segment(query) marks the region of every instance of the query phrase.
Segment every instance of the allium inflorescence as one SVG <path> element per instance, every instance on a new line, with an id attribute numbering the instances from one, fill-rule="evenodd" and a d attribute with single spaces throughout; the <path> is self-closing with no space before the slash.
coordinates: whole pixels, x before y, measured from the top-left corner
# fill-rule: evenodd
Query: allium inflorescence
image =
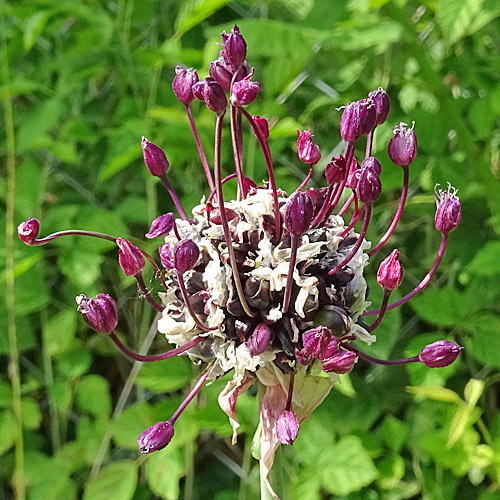
<path id="1" fill-rule="evenodd" d="M 146 238 L 163 238 L 158 249 L 162 270 L 151 256 L 125 239 L 88 231 L 66 230 L 38 239 L 39 223 L 34 217 L 18 225 L 19 238 L 28 245 L 42 245 L 60 236 L 81 235 L 103 238 L 116 243 L 121 270 L 136 279 L 145 299 L 161 314 L 157 328 L 176 348 L 160 354 L 140 355 L 127 348 L 114 332 L 118 320 L 116 306 L 111 296 L 102 293 L 95 299 L 77 296 L 78 309 L 92 329 L 107 334 L 122 352 L 136 361 L 154 362 L 185 353 L 205 371 L 174 416 L 143 431 L 138 441 L 141 452 L 149 453 L 165 447 L 173 437 L 175 421 L 208 379 L 215 379 L 233 370 L 234 375 L 219 397 L 220 406 L 229 415 L 235 439 L 238 422 L 235 411 L 237 397 L 257 380 L 266 388 L 260 401 L 261 457 L 266 478 L 278 443 L 291 444 L 298 435 L 300 423 L 321 403 L 340 374 L 351 372 L 359 358 L 386 365 L 420 362 L 431 368 L 446 366 L 456 359 L 461 348 L 450 340 L 433 343 L 411 358 L 389 361 L 377 359 L 363 352 L 359 342 L 369 345 L 377 339 L 373 334 L 387 311 L 406 302 L 427 286 L 443 256 L 449 234 L 460 222 L 460 204 L 454 188 L 437 192 L 436 227 L 443 237 L 433 266 L 417 288 L 392 304 L 389 296 L 404 280 L 397 248 L 381 264 L 376 278 L 385 293 L 379 309 L 367 310 L 367 284 L 363 273 L 371 257 L 386 244 L 401 216 L 408 192 L 409 167 L 418 152 L 415 131 L 401 122 L 395 129 L 387 151 L 392 161 L 403 169 L 403 185 L 400 202 L 389 228 L 372 249 L 365 237 L 375 204 L 381 193 L 381 164 L 372 154 L 373 131 L 387 119 L 390 104 L 388 94 L 380 88 L 370 93 L 368 97 L 344 106 L 339 131 L 346 144 L 344 154 L 330 160 L 324 173 L 327 186 L 315 189 L 306 186 L 321 155 L 310 130 L 298 131 L 298 158 L 309 166 L 309 172 L 294 192 L 288 194 L 276 186 L 269 143 L 269 124 L 265 118 L 250 115 L 244 106 L 255 100 L 261 89 L 246 61 L 247 45 L 236 25 L 230 34 L 222 33 L 224 47 L 218 59 L 210 64 L 210 76 L 200 82 L 196 70 L 177 67 L 172 89 L 186 111 L 210 191 L 188 216 L 167 176 L 169 162 L 161 148 L 142 137 L 145 164 L 151 174 L 158 177 L 169 192 L 180 218 L 168 212 L 153 221 Z M 243 145 L 242 120 L 247 121 L 261 148 L 269 179 L 260 187 L 244 174 L 242 158 Z M 215 156 L 211 168 L 206 158 L 190 107 L 197 98 L 215 113 Z M 222 123 L 228 108 L 235 173 L 223 180 L 220 160 Z M 154 268 L 163 288 L 157 298 L 150 295 L 142 276 L 147 260 Z M 238 195 L 236 200 L 223 200 L 222 185 L 233 178 L 237 179 Z M 354 155 L 358 139 L 367 135 L 365 155 L 360 165 Z M 362 318 L 377 315 L 370 325 Z M 352 208 L 351 220 L 342 218 Z M 361 226 L 358 234 L 354 228 L 359 221 Z M 347 187 L 351 195 L 343 199 Z"/>

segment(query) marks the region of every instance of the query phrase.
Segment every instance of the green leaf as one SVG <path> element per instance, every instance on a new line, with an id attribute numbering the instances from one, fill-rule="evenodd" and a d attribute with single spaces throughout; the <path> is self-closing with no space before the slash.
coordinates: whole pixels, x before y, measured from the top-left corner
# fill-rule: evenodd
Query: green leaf
<path id="1" fill-rule="evenodd" d="M 468 422 L 471 415 L 471 407 L 465 406 L 458 409 L 455 415 L 452 420 L 449 433 L 448 438 L 446 445 L 447 448 L 451 448 L 457 441 L 461 437 L 462 437 Z"/>
<path id="2" fill-rule="evenodd" d="M 65 109 L 63 102 L 60 98 L 55 97 L 44 102 L 27 116 L 25 116 L 19 130 L 17 145 L 19 152 L 24 152 L 31 148 L 35 143 L 37 139 L 47 132 L 58 123 Z"/>
<path id="3" fill-rule="evenodd" d="M 26 52 L 29 52 L 35 43 L 38 36 L 41 34 L 50 15 L 49 11 L 39 11 L 30 17 L 26 22 L 24 27 L 23 36 L 23 45 Z"/>
<path id="4" fill-rule="evenodd" d="M 426 399 L 430 399 L 443 402 L 454 403 L 460 403 L 461 400 L 457 393 L 449 389 L 439 386 L 408 386 L 407 391 L 416 396 L 420 400 Z"/>
<path id="5" fill-rule="evenodd" d="M 98 475 L 87 483 L 84 491 L 83 500 L 131 500 L 135 491 L 137 482 L 137 466 L 132 460 L 124 460 L 115 463 L 101 470 Z"/>
<path id="6" fill-rule="evenodd" d="M 479 399 L 484 390 L 485 385 L 484 381 L 475 379 L 470 379 L 466 386 L 465 385 L 464 394 L 466 403 L 471 407 L 474 407 Z"/>
<path id="7" fill-rule="evenodd" d="M 62 311 L 49 319 L 43 331 L 43 334 L 45 347 L 49 355 L 53 356 L 65 352 L 70 346 L 76 333 L 77 319 L 77 315 L 76 310 L 67 309 Z"/>
<path id="8" fill-rule="evenodd" d="M 170 446 L 161 451 L 150 455 L 146 463 L 145 471 L 148 484 L 153 493 L 163 499 L 168 500 L 177 500 L 179 497 L 179 480 L 185 475 L 185 460 L 181 451 L 178 447 L 170 447 Z"/>
<path id="9" fill-rule="evenodd" d="M 60 473 L 57 468 L 53 467 L 54 472 L 49 480 L 40 483 L 35 486 L 30 494 L 30 500 L 72 500 L 77 498 L 77 488 L 70 478 Z"/>
<path id="10" fill-rule="evenodd" d="M 7 408 L 11 407 L 12 403 L 12 392 L 11 385 L 3 380 L 0 379 L 0 408 Z"/>
<path id="11" fill-rule="evenodd" d="M 389 414 L 384 420 L 380 428 L 380 433 L 383 440 L 395 453 L 399 453 L 403 446 L 407 438 L 409 430 L 407 424 L 396 418 L 390 415 Z"/>
<path id="12" fill-rule="evenodd" d="M 474 258 L 467 268 L 470 273 L 479 275 L 480 276 L 490 276 L 500 274 L 500 261 L 499 257 L 500 253 L 500 241 L 490 241 L 483 246 L 476 254 Z"/>
<path id="13" fill-rule="evenodd" d="M 151 426 L 154 422 L 151 407 L 148 403 L 142 402 L 126 408 L 116 419 L 113 423 L 112 428 L 114 441 L 121 447 L 133 450 L 137 450 L 137 438 L 143 430 Z"/>
<path id="14" fill-rule="evenodd" d="M 491 366 L 496 368 L 500 367 L 500 318 L 492 314 L 483 314 L 469 319 L 465 325 L 466 328 L 474 334 L 466 340 L 466 346 L 467 352 L 471 354 L 474 358 L 482 364 Z"/>
<path id="15" fill-rule="evenodd" d="M 347 495 L 352 492 L 357 491 L 366 486 L 376 479 L 378 473 L 373 463 L 368 454 L 362 445 L 360 439 L 354 436 L 347 436 L 340 439 L 331 449 L 329 453 L 329 465 L 328 470 L 321 471 L 321 481 L 324 487 L 331 493 L 338 495 Z"/>
<path id="16" fill-rule="evenodd" d="M 14 437 L 16 433 L 16 427 L 14 417 L 11 411 L 5 411 L 0 414 L 0 455 L 6 452 L 14 443 Z"/>
<path id="17" fill-rule="evenodd" d="M 385 458 L 379 463 L 377 467 L 379 474 L 377 481 L 381 488 L 388 490 L 394 489 L 403 477 L 405 472 L 405 464 L 402 457 L 396 455 Z"/>
<path id="18" fill-rule="evenodd" d="M 137 386 L 145 387 L 156 392 L 170 392 L 181 388 L 187 385 L 191 379 L 191 364 L 186 358 L 176 357 L 157 363 L 150 363 L 144 364 L 136 379 Z"/>
<path id="19" fill-rule="evenodd" d="M 62 254 L 58 261 L 61 271 L 76 284 L 84 289 L 97 281 L 101 274 L 100 265 L 103 261 L 103 257 L 97 254 L 84 252 L 74 248 L 73 251 L 68 251 Z"/>
<path id="20" fill-rule="evenodd" d="M 83 344 L 75 339 L 71 348 L 57 358 L 57 365 L 62 374 L 69 378 L 77 378 L 86 373 L 91 363 L 91 356 L 87 349 L 84 348 Z"/>
<path id="21" fill-rule="evenodd" d="M 180 34 L 184 33 L 201 22 L 228 3 L 231 0 L 184 0 L 183 2 L 175 23 L 175 28 Z"/>
<path id="22" fill-rule="evenodd" d="M 22 423 L 24 428 L 31 430 L 37 429 L 40 425 L 42 420 L 42 415 L 39 408 L 37 402 L 30 398 L 23 398 L 21 401 L 22 419 Z"/>
<path id="23" fill-rule="evenodd" d="M 87 375 L 79 381 L 76 391 L 76 400 L 80 408 L 96 416 L 109 416 L 111 409 L 111 402 L 109 392 L 109 382 L 105 379 L 97 375 Z"/>
<path id="24" fill-rule="evenodd" d="M 131 146 L 122 153 L 116 156 L 99 171 L 98 179 L 100 182 L 104 182 L 115 175 L 136 160 L 141 156 L 141 148 L 139 144 L 134 144 L 136 145 Z"/>

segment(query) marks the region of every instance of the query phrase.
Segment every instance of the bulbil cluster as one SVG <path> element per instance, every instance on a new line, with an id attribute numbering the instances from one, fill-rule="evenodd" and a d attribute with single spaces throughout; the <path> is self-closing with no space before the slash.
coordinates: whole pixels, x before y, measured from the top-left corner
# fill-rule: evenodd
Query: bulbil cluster
<path id="1" fill-rule="evenodd" d="M 376 340 L 373 334 L 386 312 L 404 303 L 424 289 L 439 265 L 450 233 L 460 222 L 460 204 L 454 188 L 436 191 L 437 210 L 434 224 L 443 237 L 433 267 L 415 290 L 391 304 L 390 293 L 402 284 L 403 271 L 396 248 L 382 261 L 376 277 L 385 294 L 380 307 L 368 311 L 367 288 L 364 272 L 370 258 L 386 244 L 401 216 L 408 192 L 409 167 L 418 152 L 414 128 L 400 122 L 388 146 L 389 158 L 404 172 L 400 201 L 389 227 L 373 247 L 364 237 L 382 188 L 380 178 L 382 166 L 371 150 L 376 127 L 385 122 L 391 105 L 387 93 L 380 87 L 361 100 L 349 103 L 343 108 L 339 132 L 345 144 L 344 154 L 330 159 L 325 170 L 325 187 L 311 188 L 308 184 L 314 167 L 322 157 L 310 130 L 298 131 L 297 147 L 299 160 L 309 166 L 309 173 L 292 194 L 287 194 L 276 186 L 269 143 L 269 124 L 265 117 L 253 116 L 244 108 L 255 100 L 262 90 L 246 60 L 247 44 L 236 25 L 229 34 L 223 32 L 220 56 L 210 64 L 209 76 L 200 81 L 196 70 L 177 67 L 172 89 L 186 111 L 210 191 L 188 216 L 167 176 L 169 163 L 162 149 L 145 138 L 141 139 L 145 165 L 152 175 L 158 177 L 168 191 L 179 215 L 165 213 L 153 221 L 145 238 L 163 238 L 158 248 L 161 268 L 152 256 L 123 238 L 88 231 L 66 230 L 38 239 L 40 223 L 32 217 L 18 226 L 19 238 L 28 245 L 41 245 L 61 236 L 82 235 L 107 239 L 117 244 L 119 264 L 126 275 L 135 277 L 144 297 L 161 315 L 158 328 L 176 348 L 161 354 L 140 355 L 127 348 L 114 333 L 117 323 L 116 305 L 108 294 L 99 294 L 96 299 L 77 296 L 78 309 L 92 329 L 107 334 L 122 352 L 134 359 L 147 362 L 160 361 L 184 353 L 205 370 L 190 394 L 172 417 L 142 432 L 137 443 L 145 454 L 165 447 L 173 437 L 175 421 L 208 378 L 212 380 L 234 369 L 234 376 L 219 397 L 219 403 L 229 416 L 235 432 L 238 426 L 235 408 L 237 397 L 257 380 L 267 388 L 261 402 L 262 458 L 270 468 L 276 445 L 293 443 L 299 431 L 299 422 L 305 419 L 329 392 L 338 375 L 350 372 L 359 358 L 386 365 L 419 362 L 431 368 L 446 366 L 457 358 L 461 347 L 450 341 L 439 341 L 425 347 L 418 355 L 402 360 L 377 360 L 359 348 Z M 242 156 L 245 121 L 259 144 L 267 167 L 268 180 L 260 187 L 244 174 Z M 207 160 L 190 106 L 198 98 L 215 114 L 215 155 L 212 164 Z M 235 169 L 234 174 L 221 178 L 222 123 L 228 110 Z M 142 277 L 146 262 L 152 265 L 164 289 L 153 299 Z M 236 178 L 238 199 L 227 201 L 223 198 L 222 184 Z M 356 145 L 362 136 L 366 137 L 365 155 L 356 159 Z M 311 379 L 322 389 L 311 396 L 307 390 Z M 370 325 L 366 320 L 371 314 L 376 318 Z"/>

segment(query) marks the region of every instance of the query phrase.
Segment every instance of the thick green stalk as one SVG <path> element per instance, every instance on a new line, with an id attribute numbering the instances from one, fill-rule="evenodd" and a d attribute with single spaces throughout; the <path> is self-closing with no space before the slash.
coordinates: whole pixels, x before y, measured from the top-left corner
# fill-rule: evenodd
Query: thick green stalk
<path id="1" fill-rule="evenodd" d="M 15 298 L 14 253 L 15 231 L 14 213 L 15 203 L 15 185 L 16 181 L 15 170 L 16 166 L 15 149 L 15 141 L 8 58 L 6 37 L 2 36 L 3 49 L 2 54 L 2 69 L 4 85 L 3 99 L 6 140 L 7 158 L 6 162 L 7 168 L 6 226 L 6 294 L 7 330 L 9 345 L 9 358 L 8 371 L 12 387 L 12 405 L 15 423 L 14 437 L 15 449 L 15 470 L 13 478 L 13 486 L 15 494 L 17 500 L 25 500 L 24 461 L 24 447 L 22 425 L 21 394 L 21 385 L 19 363 L 19 354 L 17 340 Z"/>

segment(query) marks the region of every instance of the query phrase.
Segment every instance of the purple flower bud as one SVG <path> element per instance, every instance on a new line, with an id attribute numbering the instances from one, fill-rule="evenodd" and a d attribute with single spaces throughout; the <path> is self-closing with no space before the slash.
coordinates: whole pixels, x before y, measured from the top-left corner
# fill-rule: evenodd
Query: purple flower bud
<path id="1" fill-rule="evenodd" d="M 256 124 L 261 134 L 264 139 L 268 139 L 269 137 L 269 126 L 268 121 L 264 118 L 255 115 L 252 117 Z"/>
<path id="2" fill-rule="evenodd" d="M 184 104 L 188 104 L 194 100 L 194 96 L 191 89 L 194 84 L 198 82 L 199 78 L 198 77 L 197 71 L 191 68 L 189 69 L 184 69 L 180 66 L 176 66 L 175 70 L 176 74 L 172 84 L 173 90 L 176 96 L 180 102 Z"/>
<path id="3" fill-rule="evenodd" d="M 87 324 L 93 329 L 98 332 L 108 334 L 114 331 L 117 325 L 117 313 L 115 301 L 110 295 L 101 293 L 97 295 L 96 299 L 89 298 L 84 295 L 78 295 L 75 299 L 78 306 L 77 309 L 82 315 Z"/>
<path id="4" fill-rule="evenodd" d="M 151 175 L 159 177 L 163 176 L 169 167 L 169 163 L 163 150 L 159 147 L 153 143 L 149 141 L 144 137 L 142 137 L 141 145 L 143 151 L 144 161 L 147 168 Z"/>
<path id="5" fill-rule="evenodd" d="M 220 116 L 226 112 L 227 100 L 223 87 L 216 81 L 210 77 L 193 85 L 192 90 L 195 97 L 205 102 L 208 108 Z"/>
<path id="6" fill-rule="evenodd" d="M 381 164 L 375 157 L 371 156 L 364 159 L 361 165 L 361 169 L 366 167 L 371 168 L 380 176 L 381 174 Z"/>
<path id="7" fill-rule="evenodd" d="M 355 158 L 353 158 L 350 167 L 349 172 L 346 183 L 346 186 L 352 189 L 355 189 L 358 181 L 361 169 L 360 165 L 359 164 Z"/>
<path id="8" fill-rule="evenodd" d="M 158 237 L 164 236 L 171 232 L 174 226 L 175 222 L 175 216 L 172 212 L 164 214 L 157 218 L 152 222 L 148 233 L 144 234 L 146 238 L 151 239 Z"/>
<path id="9" fill-rule="evenodd" d="M 419 360 L 429 368 L 435 368 L 448 366 L 455 361 L 459 354 L 461 349 L 459 345 L 451 341 L 439 340 L 423 348 L 419 355 Z"/>
<path id="10" fill-rule="evenodd" d="M 374 104 L 371 99 L 364 99 L 347 104 L 344 110 L 340 125 L 340 133 L 345 142 L 356 142 L 362 135 L 366 135 L 374 128 L 376 117 L 376 112 Z"/>
<path id="11" fill-rule="evenodd" d="M 289 411 L 285 411 L 281 414 L 276 422 L 276 432 L 278 439 L 282 444 L 286 445 L 290 445 L 294 442 L 297 437 L 299 431 L 300 425 L 297 417 L 293 411 L 287 410 Z"/>
<path id="12" fill-rule="evenodd" d="M 327 166 L 325 172 L 325 176 L 328 184 L 331 185 L 337 184 L 343 180 L 346 174 L 347 165 L 345 159 L 341 154 L 337 158 L 332 158 L 330 162 Z"/>
<path id="13" fill-rule="evenodd" d="M 161 263 L 164 268 L 168 270 L 174 269 L 174 264 L 173 245 L 168 242 L 158 247 L 158 251 L 160 258 Z"/>
<path id="14" fill-rule="evenodd" d="M 234 66 L 224 58 L 221 50 L 221 54 L 218 59 L 211 62 L 209 68 L 209 73 L 212 78 L 219 83 L 226 92 L 229 92 L 230 90 L 232 80 L 235 70 Z"/>
<path id="15" fill-rule="evenodd" d="M 376 117 L 375 124 L 376 126 L 384 123 L 388 114 L 390 106 L 390 100 L 388 95 L 383 88 L 379 87 L 378 89 L 373 91 L 368 94 L 368 96 L 373 102 L 375 107 L 376 113 Z"/>
<path id="16" fill-rule="evenodd" d="M 200 252 L 198 246 L 193 240 L 189 239 L 185 239 L 180 241 L 175 245 L 174 252 L 174 262 L 176 270 L 181 274 L 182 274 L 189 270 L 193 269 L 199 257 Z"/>
<path id="17" fill-rule="evenodd" d="M 230 34 L 228 34 L 224 31 L 221 36 L 222 36 L 225 53 L 225 55 L 232 64 L 237 68 L 243 64 L 245 60 L 247 48 L 246 43 L 244 39 L 239 30 L 238 26 L 235 24 L 232 29 Z"/>
<path id="18" fill-rule="evenodd" d="M 137 441 L 139 449 L 141 453 L 150 453 L 161 450 L 167 446 L 171 440 L 174 434 L 174 426 L 168 421 L 163 422 L 157 422 L 151 427 L 143 431 L 139 436 Z"/>
<path id="19" fill-rule="evenodd" d="M 369 205 L 373 204 L 380 196 L 382 188 L 379 175 L 375 169 L 368 167 L 362 168 L 359 173 L 359 177 L 356 186 L 356 192 L 360 201 Z"/>
<path id="20" fill-rule="evenodd" d="M 251 79 L 254 72 L 252 68 L 251 73 L 244 78 L 238 81 L 234 82 L 232 87 L 231 102 L 234 105 L 247 105 L 253 102 L 256 98 L 258 94 L 262 90 L 259 86 L 259 82 L 252 82 Z"/>
<path id="21" fill-rule="evenodd" d="M 412 126 L 409 130 L 406 123 L 401 122 L 399 125 L 393 128 L 393 133 L 394 135 L 389 142 L 388 147 L 388 154 L 391 160 L 395 165 L 402 166 L 406 166 L 412 163 L 416 156 L 417 152 L 417 139 Z"/>
<path id="22" fill-rule="evenodd" d="M 297 143 L 298 149 L 298 155 L 300 160 L 305 163 L 310 165 L 314 165 L 318 163 L 321 158 L 321 154 L 319 148 L 312 139 L 310 130 L 301 131 L 297 129 L 298 137 Z"/>
<path id="23" fill-rule="evenodd" d="M 303 354 L 311 357 L 315 359 L 320 359 L 330 357 L 324 353 L 327 351 L 329 355 L 331 350 L 329 344 L 334 338 L 330 330 L 323 326 L 318 326 L 303 333 L 302 339 L 303 341 Z"/>
<path id="24" fill-rule="evenodd" d="M 396 248 L 388 257 L 381 262 L 377 274 L 377 281 L 382 288 L 386 291 L 392 291 L 396 289 L 401 285 L 403 278 L 403 270 L 399 260 L 399 252 Z"/>
<path id="25" fill-rule="evenodd" d="M 461 207 L 459 199 L 456 195 L 457 189 L 453 187 L 448 183 L 448 189 L 446 191 L 435 189 L 437 207 L 435 217 L 435 226 L 438 231 L 445 235 L 456 229 L 461 219 Z"/>
<path id="26" fill-rule="evenodd" d="M 40 222 L 35 218 L 32 217 L 25 221 L 19 224 L 17 228 L 18 236 L 26 245 L 32 245 L 35 241 L 39 233 L 40 226 Z"/>
<path id="27" fill-rule="evenodd" d="M 290 233 L 296 236 L 300 236 L 308 230 L 314 214 L 314 206 L 309 196 L 305 193 L 299 192 L 287 201 L 284 212 L 284 216 L 283 219 L 285 227 Z"/>
<path id="28" fill-rule="evenodd" d="M 122 238 L 117 238 L 116 243 L 119 249 L 119 263 L 124 273 L 129 276 L 135 276 L 141 273 L 145 265 L 145 262 L 141 251 L 129 241 Z"/>
<path id="29" fill-rule="evenodd" d="M 351 351 L 343 350 L 338 352 L 329 358 L 322 360 L 322 367 L 325 372 L 331 372 L 339 374 L 345 374 L 350 372 L 353 368 L 357 358 L 357 355 Z"/>
<path id="30" fill-rule="evenodd" d="M 246 343 L 248 349 L 252 357 L 263 353 L 267 348 L 271 342 L 272 332 L 269 326 L 264 323 L 259 323 L 255 328 L 250 337 Z"/>

